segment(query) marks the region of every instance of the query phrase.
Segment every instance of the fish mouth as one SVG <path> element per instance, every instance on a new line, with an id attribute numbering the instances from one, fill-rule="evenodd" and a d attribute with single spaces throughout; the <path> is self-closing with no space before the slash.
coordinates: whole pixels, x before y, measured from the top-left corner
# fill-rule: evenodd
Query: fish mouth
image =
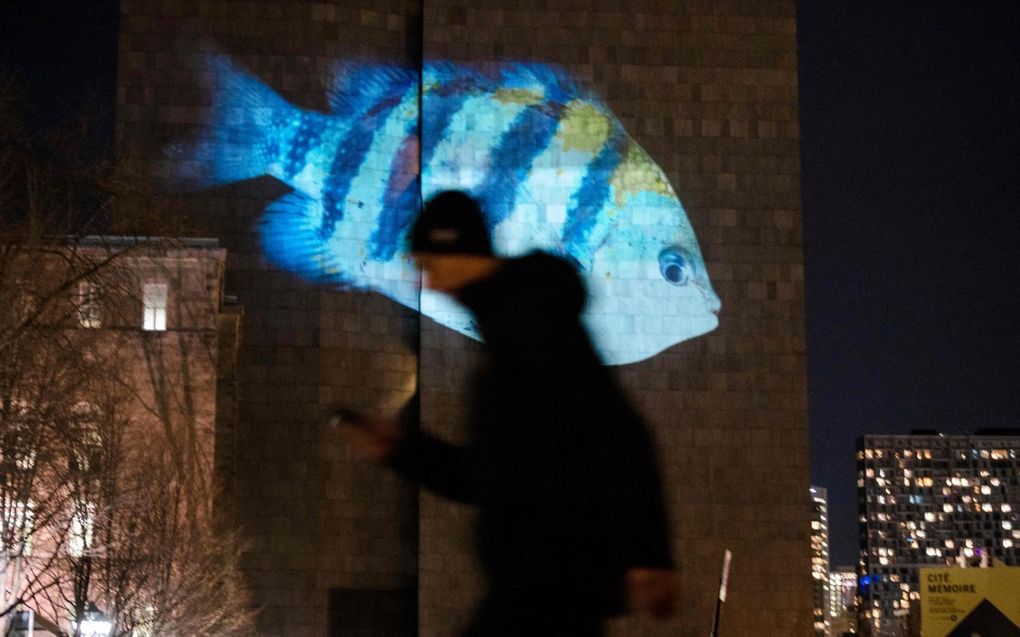
<path id="1" fill-rule="evenodd" d="M 706 303 L 706 309 L 717 317 L 721 309 L 721 301 L 717 295 L 707 282 L 703 283 L 697 280 L 694 284 L 702 295 Z"/>

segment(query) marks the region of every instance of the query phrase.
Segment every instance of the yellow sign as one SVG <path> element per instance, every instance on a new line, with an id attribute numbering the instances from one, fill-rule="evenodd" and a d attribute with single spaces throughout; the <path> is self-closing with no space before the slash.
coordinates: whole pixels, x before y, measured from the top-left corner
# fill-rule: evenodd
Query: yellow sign
<path id="1" fill-rule="evenodd" d="M 1020 637 L 1020 569 L 999 566 L 992 568 L 921 568 L 919 581 L 920 593 L 921 637 L 970 637 L 975 634 L 985 637 Z"/>

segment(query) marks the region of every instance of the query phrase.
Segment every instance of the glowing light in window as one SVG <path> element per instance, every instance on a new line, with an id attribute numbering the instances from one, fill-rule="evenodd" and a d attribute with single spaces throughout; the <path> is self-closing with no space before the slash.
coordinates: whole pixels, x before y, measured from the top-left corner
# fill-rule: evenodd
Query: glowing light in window
<path id="1" fill-rule="evenodd" d="M 166 331 L 166 322 L 168 291 L 168 286 L 164 283 L 146 283 L 143 287 L 143 329 L 149 331 Z"/>

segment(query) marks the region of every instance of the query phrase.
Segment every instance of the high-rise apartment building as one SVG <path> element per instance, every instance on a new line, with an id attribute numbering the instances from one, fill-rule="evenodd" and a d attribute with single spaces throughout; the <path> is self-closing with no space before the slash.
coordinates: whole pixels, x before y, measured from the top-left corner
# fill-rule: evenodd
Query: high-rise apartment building
<path id="1" fill-rule="evenodd" d="M 829 634 L 835 636 L 841 635 L 845 632 L 856 632 L 856 620 L 855 599 L 857 592 L 857 578 L 856 569 L 852 566 L 838 566 L 829 572 L 829 595 L 828 604 Z"/>
<path id="2" fill-rule="evenodd" d="M 862 629 L 866 623 L 874 635 L 896 635 L 902 630 L 912 602 L 918 599 L 918 569 L 923 566 L 998 560 L 1009 565 L 1020 565 L 1020 430 L 980 430 L 972 435 L 944 435 L 928 431 L 902 435 L 875 435 L 859 438 L 857 456 L 860 541 L 860 609 Z"/>
<path id="3" fill-rule="evenodd" d="M 829 621 L 827 610 L 829 593 L 829 533 L 827 492 L 824 488 L 814 486 L 810 488 L 811 504 L 811 559 L 813 604 L 813 629 L 815 637 L 827 637 Z"/>

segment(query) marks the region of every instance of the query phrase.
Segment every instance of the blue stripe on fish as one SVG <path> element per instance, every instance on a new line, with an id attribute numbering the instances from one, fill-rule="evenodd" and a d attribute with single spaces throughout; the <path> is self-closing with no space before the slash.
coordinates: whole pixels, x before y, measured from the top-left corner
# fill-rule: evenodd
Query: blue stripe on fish
<path id="1" fill-rule="evenodd" d="M 535 158 L 543 152 L 552 140 L 559 125 L 559 118 L 565 107 L 563 103 L 557 101 L 542 105 L 527 106 L 517 117 L 509 128 L 504 132 L 492 153 L 488 172 L 484 180 L 474 193 L 484 204 L 490 228 L 494 227 L 508 217 L 514 211 L 519 185 L 525 182 Z"/>
<path id="2" fill-rule="evenodd" d="M 614 126 L 609 137 L 598 154 L 589 165 L 579 188 L 571 197 L 572 207 L 568 210 L 566 220 L 562 232 L 562 242 L 566 251 L 582 264 L 587 264 L 586 253 L 592 249 L 589 237 L 610 194 L 610 184 L 613 173 L 622 161 L 628 137 L 621 127 Z"/>
<path id="3" fill-rule="evenodd" d="M 323 133 L 327 126 L 326 118 L 316 113 L 301 113 L 299 123 L 290 140 L 284 160 L 284 179 L 291 179 L 303 170 L 308 162 L 307 155 L 321 143 Z"/>
<path id="4" fill-rule="evenodd" d="M 373 234 L 371 258 L 385 261 L 393 257 L 396 252 L 401 234 L 409 227 L 420 208 L 420 192 L 418 178 L 404 188 L 400 183 L 400 176 L 408 174 L 408 166 L 412 161 L 420 166 L 427 166 L 444 137 L 454 117 L 463 107 L 470 96 L 471 85 L 463 79 L 454 79 L 450 77 L 456 69 L 450 65 L 437 65 L 428 70 L 435 80 L 437 76 L 445 76 L 446 82 L 427 92 L 425 103 L 428 107 L 423 116 L 423 137 L 420 158 L 408 156 L 405 152 L 398 153 L 394 160 L 378 227 Z M 408 132 L 410 136 L 416 135 L 417 122 L 412 122 Z"/>
<path id="5" fill-rule="evenodd" d="M 398 94 L 373 107 L 348 133 L 339 146 L 330 169 L 323 193 L 323 212 L 322 223 L 318 231 L 320 237 L 324 240 L 332 235 L 336 225 L 342 218 L 346 198 L 352 184 L 368 154 L 377 133 L 381 131 L 387 116 L 400 104 L 402 95 Z"/>
<path id="6" fill-rule="evenodd" d="M 468 91 L 464 90 L 447 90 L 429 92 L 427 103 L 428 107 L 425 111 L 423 125 L 423 143 L 421 153 L 421 166 L 428 166 L 437 147 L 444 138 L 453 118 L 461 109 L 470 96 Z"/>

